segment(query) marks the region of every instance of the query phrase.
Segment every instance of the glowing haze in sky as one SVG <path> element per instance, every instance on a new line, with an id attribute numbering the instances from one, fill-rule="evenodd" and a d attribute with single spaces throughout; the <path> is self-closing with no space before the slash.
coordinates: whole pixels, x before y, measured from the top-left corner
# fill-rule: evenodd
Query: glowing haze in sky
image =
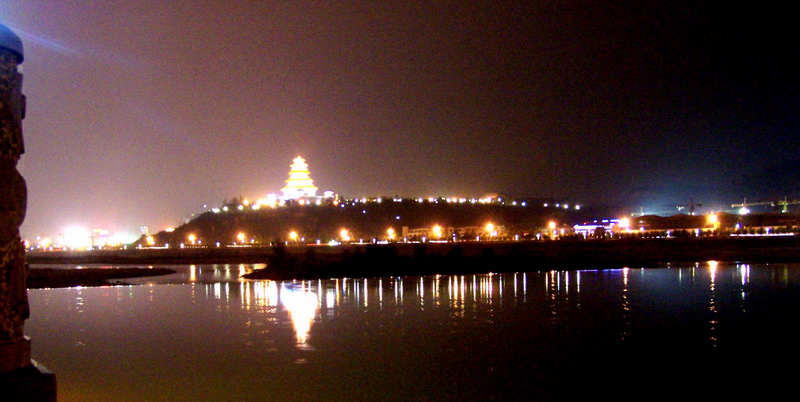
<path id="1" fill-rule="evenodd" d="M 315 185 L 347 195 L 480 195 L 498 191 L 514 196 L 561 196 L 588 204 L 604 203 L 630 207 L 687 203 L 689 198 L 722 205 L 742 199 L 800 195 L 798 160 L 798 50 L 788 13 L 781 10 L 689 5 L 679 2 L 533 1 L 524 2 L 412 1 L 314 2 L 225 1 L 70 1 L 2 0 L 0 19 L 21 35 L 26 50 L 24 89 L 29 101 L 24 128 L 27 150 L 20 167 L 29 185 L 29 210 L 22 234 L 54 233 L 68 225 L 135 231 L 143 223 L 157 230 L 232 196 L 260 197 L 283 187 L 292 157 L 305 156 Z"/>

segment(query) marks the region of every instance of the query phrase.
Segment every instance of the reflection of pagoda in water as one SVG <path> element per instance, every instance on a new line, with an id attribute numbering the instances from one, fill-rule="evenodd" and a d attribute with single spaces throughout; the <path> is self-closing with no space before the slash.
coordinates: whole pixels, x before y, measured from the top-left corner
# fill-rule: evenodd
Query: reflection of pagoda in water
<path id="1" fill-rule="evenodd" d="M 313 185 L 313 181 L 310 177 L 310 172 L 307 164 L 301 156 L 297 156 L 291 165 L 288 179 L 286 181 L 286 186 L 281 189 L 284 199 L 297 199 L 307 197 L 315 197 L 318 188 Z"/>

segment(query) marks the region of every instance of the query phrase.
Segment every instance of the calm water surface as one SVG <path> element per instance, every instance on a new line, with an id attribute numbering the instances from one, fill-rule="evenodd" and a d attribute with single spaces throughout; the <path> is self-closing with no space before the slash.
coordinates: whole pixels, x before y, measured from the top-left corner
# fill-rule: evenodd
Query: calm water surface
<path id="1" fill-rule="evenodd" d="M 700 399 L 781 391 L 796 370 L 781 369 L 782 362 L 797 365 L 800 265 L 751 265 L 708 262 L 689 266 L 634 269 L 532 272 L 455 276 L 360 278 L 284 282 L 240 280 L 238 276 L 255 268 L 251 265 L 169 266 L 179 272 L 170 276 L 129 280 L 142 286 L 29 290 L 32 316 L 25 329 L 33 340 L 33 357 L 57 373 L 60 400 L 248 400 L 569 399 L 585 394 L 635 400 L 673 393 Z"/>

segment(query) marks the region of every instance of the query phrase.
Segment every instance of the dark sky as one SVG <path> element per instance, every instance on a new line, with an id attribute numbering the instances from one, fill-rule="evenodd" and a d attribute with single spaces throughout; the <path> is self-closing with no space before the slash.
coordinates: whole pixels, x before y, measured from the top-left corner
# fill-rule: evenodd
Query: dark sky
<path id="1" fill-rule="evenodd" d="M 392 195 L 480 195 L 498 191 L 514 196 L 557 196 L 584 203 L 653 208 L 696 200 L 723 205 L 737 200 L 800 195 L 798 64 L 798 44 L 791 13 L 768 5 L 738 9 L 728 3 L 564 1 L 548 2 L 384 1 L 372 2 L 162 1 L 1 1 L 0 20 L 22 36 L 26 52 L 24 89 L 29 101 L 24 128 L 27 150 L 20 167 L 29 185 L 29 211 L 23 235 L 52 234 L 69 224 L 133 231 L 143 223 L 160 230 L 209 205 L 238 194 L 253 198 L 281 189 L 294 155 L 306 156 L 316 185 L 349 196 Z"/>

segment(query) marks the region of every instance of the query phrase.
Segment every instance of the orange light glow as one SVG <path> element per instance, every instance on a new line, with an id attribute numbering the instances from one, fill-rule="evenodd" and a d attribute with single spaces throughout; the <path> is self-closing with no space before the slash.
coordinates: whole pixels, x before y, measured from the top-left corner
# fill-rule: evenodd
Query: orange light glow
<path id="1" fill-rule="evenodd" d="M 432 229 L 432 236 L 438 239 L 439 238 L 441 238 L 443 233 L 442 228 L 442 227 L 438 225 L 434 225 Z"/>

